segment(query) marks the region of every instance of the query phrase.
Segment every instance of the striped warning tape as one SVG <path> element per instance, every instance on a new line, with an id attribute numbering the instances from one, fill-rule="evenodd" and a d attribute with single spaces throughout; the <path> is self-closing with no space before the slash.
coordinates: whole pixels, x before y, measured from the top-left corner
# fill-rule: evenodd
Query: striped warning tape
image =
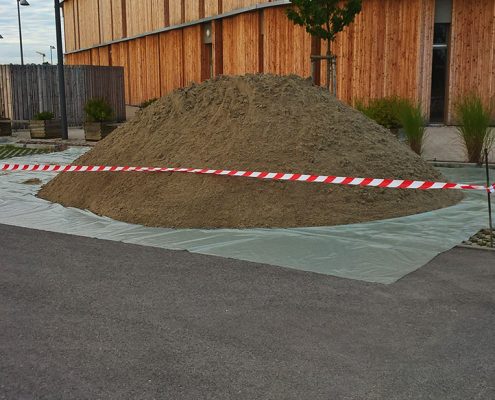
<path id="1" fill-rule="evenodd" d="M 0 171 L 30 171 L 34 172 L 38 171 L 53 172 L 173 172 L 214 175 L 237 177 L 243 177 L 272 180 L 310 182 L 356 186 L 376 187 L 383 188 L 416 189 L 423 190 L 441 189 L 470 190 L 495 192 L 495 184 L 489 187 L 478 185 L 444 182 L 367 178 L 347 177 L 286 173 L 264 172 L 233 170 L 200 169 L 192 168 L 148 167 L 120 166 L 92 166 L 70 165 L 30 164 L 0 164 Z"/>

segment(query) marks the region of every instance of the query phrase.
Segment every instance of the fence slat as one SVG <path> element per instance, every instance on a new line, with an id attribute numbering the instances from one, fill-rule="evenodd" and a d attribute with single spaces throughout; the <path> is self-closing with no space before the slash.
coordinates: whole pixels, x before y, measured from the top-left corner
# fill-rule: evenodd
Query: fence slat
<path id="1" fill-rule="evenodd" d="M 37 112 L 49 111 L 54 113 L 56 117 L 60 116 L 58 90 L 57 67 L 50 65 L 0 65 L 0 115 L 16 120 L 25 121 L 32 119 Z M 81 126 L 85 120 L 84 107 L 87 101 L 93 98 L 103 98 L 112 106 L 117 121 L 125 121 L 124 67 L 90 66 L 64 66 L 66 85 L 67 111 L 68 122 L 70 126 Z"/>

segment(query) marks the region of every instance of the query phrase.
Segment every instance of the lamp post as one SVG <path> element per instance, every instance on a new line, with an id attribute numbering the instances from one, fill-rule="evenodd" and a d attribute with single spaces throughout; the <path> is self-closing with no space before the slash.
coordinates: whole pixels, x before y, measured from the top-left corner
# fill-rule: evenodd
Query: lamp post
<path id="1" fill-rule="evenodd" d="M 50 46 L 50 61 L 53 66 L 53 56 L 52 52 L 55 48 L 56 50 L 56 47 L 51 45 Z"/>
<path id="2" fill-rule="evenodd" d="M 24 6 L 28 6 L 30 5 L 27 0 L 17 0 L 18 21 L 19 27 L 20 50 L 21 58 L 21 65 L 24 65 L 23 51 L 22 40 L 21 19 L 20 18 L 20 5 Z"/>
<path id="3" fill-rule="evenodd" d="M 54 0 L 55 16 L 57 48 L 57 68 L 59 93 L 60 109 L 61 118 L 62 126 L 62 139 L 68 140 L 68 128 L 66 106 L 65 81 L 64 72 L 64 67 L 62 37 L 61 17 L 60 6 L 60 0 Z"/>

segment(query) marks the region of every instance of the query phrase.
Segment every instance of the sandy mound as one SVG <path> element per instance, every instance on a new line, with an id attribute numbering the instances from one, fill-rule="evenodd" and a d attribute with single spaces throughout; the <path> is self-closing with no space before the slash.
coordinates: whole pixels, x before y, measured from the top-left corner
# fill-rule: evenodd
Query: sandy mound
<path id="1" fill-rule="evenodd" d="M 161 166 L 248 170 L 382 178 L 441 180 L 446 179 L 402 144 L 389 132 L 351 108 L 336 100 L 325 91 L 298 77 L 282 77 L 267 75 L 252 75 L 243 77 L 223 77 L 171 93 L 147 108 L 75 162 L 79 164 Z M 251 179 L 183 174 L 115 173 L 66 173 L 58 176 L 41 189 L 39 197 L 70 206 L 85 209 L 120 220 L 152 226 L 177 227 L 277 227 L 316 226 L 351 223 L 407 215 L 452 205 L 463 196 L 459 193 L 440 191 L 427 191 L 343 187 L 311 183 L 262 181 Z"/>

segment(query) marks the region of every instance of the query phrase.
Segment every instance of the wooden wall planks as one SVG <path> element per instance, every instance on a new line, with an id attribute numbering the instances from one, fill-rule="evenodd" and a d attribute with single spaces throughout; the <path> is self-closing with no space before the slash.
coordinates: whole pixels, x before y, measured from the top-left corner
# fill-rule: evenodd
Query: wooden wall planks
<path id="1" fill-rule="evenodd" d="M 65 51 L 72 51 L 78 48 L 76 41 L 76 32 L 75 19 L 74 2 L 70 1 L 64 5 L 63 10 L 64 29 L 65 45 Z"/>
<path id="2" fill-rule="evenodd" d="M 0 116 L 12 119 L 12 98 L 11 93 L 12 91 L 10 75 L 11 76 L 11 65 L 0 65 Z"/>
<path id="3" fill-rule="evenodd" d="M 480 95 L 486 104 L 494 103 L 495 99 L 495 2 L 491 0 L 453 0 L 453 17 L 451 30 L 450 53 L 450 67 L 448 91 L 449 95 L 448 120 L 451 124 L 455 122 L 455 105 L 465 94 L 474 93 Z"/>
<path id="4" fill-rule="evenodd" d="M 332 49 L 338 57 L 338 97 L 351 104 L 357 100 L 396 95 L 410 98 L 421 103 L 425 113 L 429 113 L 434 15 L 435 0 L 364 0 L 363 11 L 352 25 L 340 34 Z M 247 12 L 213 22 L 213 65 L 215 74 L 240 74 L 258 72 L 285 74 L 294 73 L 305 77 L 310 74 L 310 57 L 312 45 L 325 54 L 325 44 L 313 41 L 303 28 L 296 27 L 285 17 L 285 6 Z M 201 80 L 201 67 L 205 49 L 202 43 L 202 28 L 199 24 L 90 50 L 67 54 L 67 62 L 73 64 L 119 65 L 125 68 L 126 101 L 131 104 L 137 104 L 150 98 L 165 94 L 174 89 Z M 65 0 L 64 5 L 67 51 L 97 39 L 107 40 L 112 31 L 112 39 L 183 22 L 187 20 L 224 12 L 262 2 L 253 0 L 150 0 L 144 9 L 138 0 Z M 495 3 L 491 0 L 454 0 L 450 60 L 448 121 L 453 122 L 454 105 L 458 98 L 471 91 L 478 91 L 488 103 L 495 95 Z M 94 20 L 83 20 L 93 8 L 96 1 L 100 16 L 107 22 L 97 24 L 97 28 L 78 36 L 79 31 L 94 28 Z M 325 66 L 322 62 L 320 77 L 321 84 L 325 84 Z M 113 17 L 109 24 L 107 18 L 109 10 Z"/>
<path id="5" fill-rule="evenodd" d="M 64 14 L 64 30 L 66 34 L 66 51 L 73 51 L 98 45 L 122 38 L 139 35 L 150 32 L 169 26 L 197 20 L 201 18 L 217 15 L 223 12 L 229 12 L 237 9 L 267 2 L 272 0 L 119 0 L 65 0 L 63 4 Z"/>
<path id="6" fill-rule="evenodd" d="M 183 41 L 182 45 L 183 57 L 183 83 L 185 87 L 194 82 L 198 83 L 201 82 L 201 55 L 202 43 L 201 26 L 199 25 L 194 26 L 183 29 Z"/>
<path id="7" fill-rule="evenodd" d="M 111 0 L 112 8 L 112 24 L 113 40 L 121 39 L 127 36 L 127 32 L 126 11 L 125 0 Z"/>
<path id="8" fill-rule="evenodd" d="M 101 38 L 100 37 L 101 42 L 108 42 L 112 41 L 114 36 L 113 33 L 113 19 L 112 0 L 99 0 L 99 22 L 100 26 Z"/>
<path id="9" fill-rule="evenodd" d="M 263 11 L 264 23 L 263 35 L 264 49 L 263 56 L 264 72 L 284 75 L 291 74 L 296 74 L 305 77 L 310 76 L 311 36 L 305 32 L 304 28 L 295 26 L 287 18 L 285 14 L 285 8 L 270 8 Z"/>
<path id="10" fill-rule="evenodd" d="M 79 46 L 83 48 L 91 47 L 101 42 L 100 38 L 99 7 L 99 0 L 86 0 L 77 2 L 78 12 L 79 29 L 78 33 L 79 37 Z"/>
<path id="11" fill-rule="evenodd" d="M 368 0 L 363 3 L 363 10 L 352 24 L 340 33 L 331 50 L 337 55 L 338 97 L 351 104 L 357 100 L 396 95 L 409 98 L 422 103 L 424 111 L 428 112 L 431 81 L 431 63 L 434 5 L 434 0 L 411 0 L 407 2 L 394 0 Z M 321 74 L 321 83 L 326 84 L 326 64 L 322 63 Z M 321 54 L 326 54 L 326 43 L 321 44 Z"/>
<path id="12" fill-rule="evenodd" d="M 21 121 L 32 119 L 37 112 L 44 111 L 50 111 L 59 116 L 59 109 L 57 67 L 49 65 L 11 65 L 9 66 L 0 66 L 0 104 L 4 105 L 0 111 L 0 115 L 5 115 L 11 119 Z M 90 98 L 105 98 L 111 105 L 115 113 L 115 117 L 120 121 L 125 119 L 125 112 L 123 68 L 84 66 L 64 66 L 66 85 L 68 123 L 72 126 L 80 125 L 85 121 L 84 105 Z"/>
<path id="13" fill-rule="evenodd" d="M 428 73 L 431 69 L 431 46 L 424 44 L 432 41 L 433 15 L 434 0 L 413 0 L 414 6 L 410 7 L 404 2 L 396 0 L 365 0 L 363 11 L 352 25 L 340 34 L 332 49 L 338 55 L 338 96 L 350 104 L 356 100 L 393 95 L 398 95 L 418 100 L 427 98 L 430 84 Z M 309 57 L 314 42 L 302 27 L 294 26 L 285 16 L 285 7 L 272 7 L 262 10 L 252 11 L 225 18 L 213 25 L 221 28 L 220 34 L 214 34 L 214 70 L 216 74 L 240 74 L 261 72 L 281 74 L 297 74 L 306 78 L 311 74 Z M 201 24 L 148 36 L 113 45 L 109 63 L 126 67 L 126 98 L 128 103 L 135 105 L 150 98 L 162 95 L 175 88 L 201 81 L 202 39 Z M 69 55 L 69 62 L 106 65 L 105 54 L 86 51 Z M 224 7 L 238 7 L 246 3 L 223 0 Z M 325 85 L 326 75 L 323 63 L 321 70 L 321 83 Z M 169 10 L 171 20 L 175 12 L 172 6 Z M 321 44 L 322 55 L 326 52 L 325 45 Z"/>
<path id="14" fill-rule="evenodd" d="M 121 42 L 110 45 L 110 61 L 113 66 L 120 66 L 124 68 L 124 79 L 125 95 L 126 103 L 130 105 L 130 86 L 131 78 L 130 74 L 129 53 L 129 42 Z"/>
<path id="15" fill-rule="evenodd" d="M 225 18 L 222 25 L 223 35 L 222 41 L 223 45 L 223 73 L 226 75 L 235 75 L 259 72 L 259 47 L 261 38 L 260 33 L 260 12 L 250 12 L 228 18 Z"/>
<path id="16" fill-rule="evenodd" d="M 183 0 L 173 0 L 168 2 L 169 6 L 169 16 L 170 14 L 169 23 L 171 25 L 175 25 L 183 23 L 182 13 L 183 5 Z"/>
<path id="17" fill-rule="evenodd" d="M 161 80 L 160 95 L 162 96 L 173 90 L 183 86 L 183 56 L 182 52 L 183 32 L 182 30 L 176 30 L 159 34 L 159 44 L 160 60 L 159 58 Z"/>

